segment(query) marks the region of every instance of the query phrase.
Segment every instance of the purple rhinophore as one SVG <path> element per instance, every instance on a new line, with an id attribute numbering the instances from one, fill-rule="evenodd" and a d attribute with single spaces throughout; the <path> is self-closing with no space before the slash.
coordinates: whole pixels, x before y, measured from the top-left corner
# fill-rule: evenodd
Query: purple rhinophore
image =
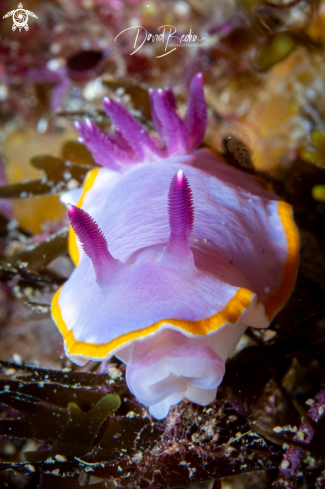
<path id="1" fill-rule="evenodd" d="M 92 261 L 98 282 L 104 282 L 107 277 L 106 275 L 107 269 L 112 268 L 118 260 L 115 260 L 108 250 L 107 242 L 103 234 L 96 223 L 87 212 L 71 204 L 67 204 L 68 213 L 68 217 L 71 225 L 82 245 L 83 250 Z"/>
<path id="2" fill-rule="evenodd" d="M 194 226 L 194 210 L 192 192 L 187 178 L 182 170 L 179 170 L 174 176 L 171 182 L 168 195 L 168 208 L 169 222 L 171 233 L 169 241 L 166 249 L 169 253 L 186 256 L 186 255 L 191 254 L 189 244 L 189 238 Z"/>
<path id="3" fill-rule="evenodd" d="M 171 182 L 168 197 L 168 210 L 170 227 L 172 235 L 183 235 L 187 238 L 192 232 L 194 224 L 194 209 L 193 205 L 192 194 L 188 180 L 182 170 L 179 170 L 173 178 Z"/>

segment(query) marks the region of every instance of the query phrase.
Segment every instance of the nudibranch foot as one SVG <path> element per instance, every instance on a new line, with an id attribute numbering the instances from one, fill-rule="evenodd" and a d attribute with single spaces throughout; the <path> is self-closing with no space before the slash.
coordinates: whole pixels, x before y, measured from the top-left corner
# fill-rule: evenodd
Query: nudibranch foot
<path id="1" fill-rule="evenodd" d="M 217 388 L 221 382 L 225 369 L 224 361 L 220 357 L 205 341 L 186 337 L 181 333 L 166 328 L 156 336 L 144 341 L 135 343 L 132 349 L 128 365 L 126 380 L 131 391 L 141 402 L 149 407 L 149 411 L 156 417 L 161 419 L 167 415 L 170 405 L 177 403 L 184 397 L 203 405 L 208 403 L 215 398 Z"/>

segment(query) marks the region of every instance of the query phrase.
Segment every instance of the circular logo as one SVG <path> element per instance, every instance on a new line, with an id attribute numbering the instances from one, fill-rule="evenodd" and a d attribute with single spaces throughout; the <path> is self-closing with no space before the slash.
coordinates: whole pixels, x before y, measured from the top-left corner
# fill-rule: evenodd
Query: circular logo
<path id="1" fill-rule="evenodd" d="M 13 30 L 16 30 L 17 26 L 20 29 L 24 27 L 26 31 L 27 29 L 28 31 L 28 16 L 27 12 L 23 9 L 18 9 L 14 11 L 13 15 L 13 19 L 14 25 L 12 26 Z"/>
<path id="2" fill-rule="evenodd" d="M 20 32 L 23 27 L 27 32 L 29 29 L 28 22 L 29 16 L 30 16 L 37 19 L 39 17 L 32 12 L 28 10 L 23 9 L 23 4 L 19 2 L 18 8 L 15 10 L 10 11 L 6 13 L 3 17 L 3 20 L 12 16 L 13 20 L 12 30 L 14 31 L 18 28 Z"/>

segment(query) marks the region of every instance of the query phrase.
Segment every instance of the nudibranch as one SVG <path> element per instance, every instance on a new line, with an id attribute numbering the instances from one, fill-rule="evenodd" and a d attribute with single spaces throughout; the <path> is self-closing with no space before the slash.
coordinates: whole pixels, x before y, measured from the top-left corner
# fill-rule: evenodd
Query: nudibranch
<path id="1" fill-rule="evenodd" d="M 116 129 L 114 134 L 103 133 L 91 120 L 74 123 L 83 141 L 101 167 L 90 171 L 81 190 L 69 192 L 63 196 L 71 225 L 69 240 L 69 250 L 76 267 L 68 280 L 56 293 L 52 302 L 52 316 L 63 336 L 66 355 L 77 364 L 82 365 L 89 360 L 105 361 L 114 355 L 126 364 L 126 381 L 131 392 L 159 419 L 167 415 L 170 407 L 184 398 L 204 406 L 214 400 L 225 371 L 225 362 L 247 327 L 266 328 L 287 300 L 294 286 L 298 265 L 299 237 L 290 206 L 265 188 L 257 179 L 228 165 L 217 155 L 206 149 L 197 149 L 203 141 L 207 123 L 207 112 L 203 89 L 202 75 L 198 74 L 192 80 L 185 122 L 177 114 L 175 96 L 170 88 L 149 91 L 153 121 L 159 138 L 148 133 L 119 100 L 104 99 L 104 108 Z"/>

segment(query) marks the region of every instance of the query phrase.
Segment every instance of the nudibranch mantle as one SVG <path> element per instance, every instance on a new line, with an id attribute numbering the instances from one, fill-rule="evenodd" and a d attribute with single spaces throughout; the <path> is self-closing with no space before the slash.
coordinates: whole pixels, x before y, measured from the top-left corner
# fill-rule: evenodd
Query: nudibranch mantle
<path id="1" fill-rule="evenodd" d="M 66 354 L 74 362 L 81 365 L 90 359 L 103 361 L 115 355 L 127 364 L 126 379 L 130 389 L 155 417 L 162 418 L 168 414 L 169 407 L 185 397 L 203 406 L 213 401 L 224 373 L 226 360 L 247 327 L 265 328 L 287 300 L 294 286 L 298 264 L 299 238 L 290 207 L 249 175 L 226 165 L 220 157 L 205 149 L 196 149 L 202 141 L 206 127 L 206 112 L 201 75 L 196 75 L 191 85 L 189 106 L 185 123 L 177 116 L 175 99 L 171 90 L 150 91 L 153 119 L 162 144 L 147 134 L 121 103 L 104 99 L 104 105 L 116 128 L 115 136 L 102 133 L 93 122 L 77 123 L 83 141 L 103 168 L 93 170 L 87 175 L 81 195 L 66 193 L 63 198 L 68 205 L 68 214 L 72 227 L 70 233 L 70 253 L 77 266 L 67 282 L 55 294 L 52 304 L 52 316 L 63 336 Z"/>

